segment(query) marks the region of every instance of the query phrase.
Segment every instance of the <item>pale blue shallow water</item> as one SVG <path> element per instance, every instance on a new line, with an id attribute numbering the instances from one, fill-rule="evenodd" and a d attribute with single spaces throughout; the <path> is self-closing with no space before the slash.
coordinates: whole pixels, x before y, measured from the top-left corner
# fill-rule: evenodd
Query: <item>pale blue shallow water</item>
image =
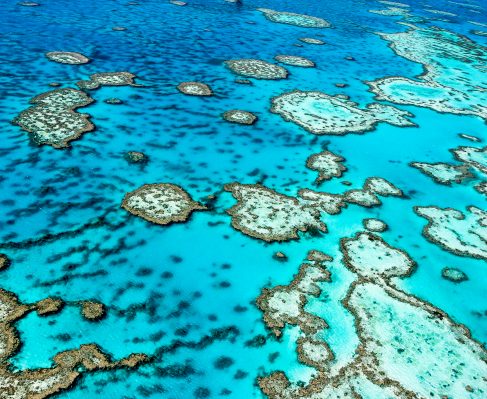
<path id="1" fill-rule="evenodd" d="M 279 342 L 268 335 L 254 301 L 264 286 L 288 283 L 309 249 L 319 249 L 335 257 L 328 300 L 312 305 L 332 326 L 324 334 L 339 359 L 348 357 L 357 345 L 352 317 L 339 305 L 353 276 L 340 264 L 339 240 L 361 230 L 363 218 L 378 217 L 390 226 L 383 236 L 390 244 L 406 250 L 418 263 L 418 270 L 399 286 L 449 313 L 454 320 L 465 324 L 479 341 L 487 343 L 487 265 L 481 260 L 456 256 L 425 240 L 421 233 L 425 220 L 413 214 L 413 205 L 434 205 L 464 210 L 468 204 L 485 209 L 485 198 L 465 185 L 442 186 L 407 165 L 411 161 L 452 162 L 448 149 L 473 143 L 458 136 L 460 132 L 486 139 L 486 125 L 480 118 L 447 114 L 412 106 L 397 106 L 414 114 L 415 128 L 402 128 L 380 123 L 375 131 L 361 135 L 315 136 L 269 112 L 270 98 L 295 88 L 345 94 L 362 106 L 374 101 L 364 82 L 387 76 L 413 77 L 421 73 L 421 66 L 397 56 L 374 32 L 399 32 L 406 28 L 396 23 L 400 18 L 371 14 L 367 10 L 383 8 L 378 2 L 343 0 L 333 2 L 244 0 L 241 6 L 220 0 L 189 0 L 184 8 L 159 0 L 139 1 L 135 6 L 126 1 L 43 1 L 41 7 L 22 7 L 9 0 L 0 5 L 0 249 L 12 259 L 12 266 L 2 274 L 1 286 L 30 303 L 52 295 L 73 301 L 89 298 L 100 300 L 108 306 L 108 317 L 98 324 L 84 321 L 75 307 L 68 307 L 55 317 L 40 318 L 34 313 L 17 323 L 24 345 L 12 362 L 18 368 L 49 367 L 53 354 L 93 341 L 117 358 L 134 352 L 159 353 L 155 362 L 136 370 L 88 374 L 71 390 L 57 396 L 69 398 L 140 398 L 144 397 L 189 398 L 202 386 L 216 398 L 227 388 L 231 398 L 263 397 L 254 383 L 257 376 L 282 368 L 297 379 L 309 371 L 297 362 L 291 331 Z M 338 216 L 324 218 L 330 234 L 279 244 L 266 244 L 233 230 L 223 210 L 235 203 L 228 193 L 220 197 L 216 212 L 197 213 L 186 223 L 160 227 L 130 215 L 119 207 L 124 195 L 145 183 L 172 182 L 185 188 L 196 200 L 218 191 L 228 182 L 254 183 L 264 180 L 266 186 L 293 196 L 301 188 L 311 188 L 316 173 L 305 168 L 306 157 L 326 147 L 346 158 L 347 174 L 320 187 L 331 192 L 344 192 L 343 179 L 360 188 L 367 177 L 381 175 L 405 191 L 409 198 L 384 198 L 382 207 L 367 209 L 351 205 Z M 66 88 L 93 73 L 128 70 L 146 87 L 105 87 L 90 93 L 96 102 L 86 108 L 97 128 L 63 150 L 31 144 L 27 134 L 9 122 L 28 106 L 29 99 L 50 89 L 48 82 L 59 82 Z M 235 76 L 221 63 L 231 58 L 256 58 L 271 61 L 276 54 L 300 55 L 312 59 L 318 68 L 287 67 L 291 77 L 281 81 L 255 81 L 252 86 L 234 84 Z M 453 2 L 431 2 L 431 7 L 458 14 L 447 21 L 432 20 L 428 23 L 466 35 L 485 46 L 487 38 L 469 33 L 478 27 L 466 21 L 487 22 L 485 6 L 476 13 Z M 334 27 L 316 30 L 272 23 L 254 9 L 261 7 L 305 13 L 327 19 Z M 93 60 L 79 67 L 49 62 L 43 54 L 53 50 L 79 51 Z M 182 81 L 200 80 L 212 86 L 215 97 L 195 98 L 179 94 L 175 87 Z M 221 113 L 235 107 L 256 113 L 260 121 L 253 127 L 228 124 L 220 118 Z M 457 266 L 469 275 L 469 281 L 456 285 L 441 278 L 442 267 Z M 129 150 L 144 151 L 151 159 L 145 167 L 127 164 L 122 155 Z M 428 18 L 441 17 L 424 11 L 427 2 L 408 1 L 414 14 Z M 318 37 L 328 44 L 295 46 L 300 37 Z M 223 355 L 233 359 L 233 364 L 223 371 L 214 367 L 214 361 Z M 166 367 L 187 365 L 188 375 L 169 376 Z M 269 339 L 258 349 L 244 344 L 261 333 Z M 276 250 L 285 252 L 290 261 L 279 263 L 271 257 Z M 125 101 L 117 107 L 102 102 L 113 96 Z M 127 31 L 113 31 L 112 26 L 125 26 Z M 350 86 L 340 89 L 334 83 L 346 83 Z M 268 355 L 279 354 L 273 362 Z"/>

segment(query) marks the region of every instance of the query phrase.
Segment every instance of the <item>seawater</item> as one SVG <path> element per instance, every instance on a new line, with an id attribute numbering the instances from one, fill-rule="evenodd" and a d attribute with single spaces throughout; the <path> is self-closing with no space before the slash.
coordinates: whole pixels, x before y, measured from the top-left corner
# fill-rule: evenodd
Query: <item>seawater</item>
<path id="1" fill-rule="evenodd" d="M 402 128 L 380 123 L 374 131 L 343 136 L 315 136 L 269 112 L 271 98 L 289 90 L 318 90 L 330 94 L 345 94 L 362 106 L 375 101 L 365 82 L 388 76 L 414 77 L 422 73 L 422 66 L 397 56 L 375 32 L 398 32 L 407 29 L 397 23 L 401 17 L 380 16 L 367 11 L 385 7 L 374 1 L 341 0 L 336 2 L 245 0 L 240 5 L 219 0 L 191 0 L 182 8 L 165 1 L 150 0 L 133 3 L 125 0 L 79 1 L 43 0 L 40 7 L 23 7 L 10 0 L 0 5 L 0 117 L 2 138 L 0 148 L 0 247 L 12 259 L 12 266 L 2 273 L 1 286 L 30 303 L 52 295 L 71 301 L 93 298 L 108 305 L 108 317 L 98 324 L 83 320 L 75 307 L 68 307 L 55 317 L 41 318 L 34 313 L 17 323 L 23 346 L 11 361 L 16 368 L 50 367 L 53 354 L 93 341 L 117 359 L 134 352 L 157 354 L 155 361 L 136 370 L 88 373 L 70 390 L 57 395 L 62 398 L 133 398 L 152 397 L 187 398 L 203 386 L 216 398 L 227 388 L 230 398 L 262 397 L 254 379 L 273 370 L 285 370 L 293 380 L 305 379 L 312 371 L 297 362 L 293 329 L 287 329 L 281 342 L 269 337 L 254 302 L 263 287 L 289 283 L 309 249 L 318 249 L 335 257 L 326 300 L 313 302 L 311 307 L 331 324 L 324 334 L 340 363 L 351 357 L 357 343 L 352 316 L 339 304 L 354 277 L 340 264 L 339 239 L 361 231 L 363 218 L 376 217 L 388 223 L 385 241 L 408 252 L 418 264 L 415 274 L 399 283 L 402 288 L 446 311 L 455 321 L 465 324 L 479 342 L 487 343 L 487 270 L 482 260 L 456 256 L 431 243 L 420 234 L 426 221 L 413 213 L 414 205 L 433 205 L 464 210 L 469 204 L 485 209 L 485 198 L 464 185 L 442 186 L 408 165 L 411 161 L 452 162 L 448 149 L 473 144 L 457 135 L 462 132 L 486 139 L 486 128 L 481 118 L 438 113 L 421 107 L 397 106 L 414 114 L 415 128 Z M 235 203 L 228 193 L 220 196 L 215 212 L 195 213 L 188 222 L 161 227 L 132 216 L 119 207 L 125 194 L 146 183 L 169 182 L 183 186 L 195 200 L 219 191 L 228 182 L 261 183 L 281 193 L 295 195 L 300 188 L 312 188 L 316 173 L 304 167 L 307 157 L 325 147 L 345 158 L 348 169 L 344 177 L 322 184 L 322 191 L 344 192 L 343 179 L 359 189 L 368 176 L 383 176 L 405 192 L 407 198 L 384 198 L 380 207 L 368 209 L 351 205 L 338 216 L 324 216 L 330 233 L 317 237 L 305 235 L 298 241 L 268 244 L 234 231 L 224 210 Z M 89 113 L 96 128 L 62 150 L 31 143 L 27 134 L 9 122 L 28 105 L 29 98 L 52 89 L 47 84 L 55 81 L 68 88 L 93 73 L 125 70 L 135 74 L 145 87 L 104 87 L 90 93 L 96 102 L 78 111 Z M 255 58 L 270 61 L 278 54 L 300 55 L 315 61 L 317 68 L 288 67 L 290 78 L 278 81 L 254 81 L 252 86 L 234 84 L 235 77 L 222 63 L 233 58 Z M 487 23 L 485 8 L 474 14 L 458 4 L 407 0 L 414 14 L 430 19 L 429 23 L 467 36 L 485 46 L 487 38 L 471 34 L 470 20 Z M 332 29 L 309 29 L 274 23 L 255 10 L 259 7 L 309 14 L 331 21 Z M 57 50 L 82 52 L 93 61 L 76 67 L 50 62 L 43 54 Z M 175 87 L 182 81 L 203 81 L 211 86 L 216 95 L 205 99 L 179 94 Z M 237 108 L 254 112 L 260 120 L 252 127 L 229 124 L 220 117 L 224 111 Z M 470 280 L 456 285 L 441 278 L 442 267 L 460 267 Z M 128 150 L 143 151 L 151 158 L 146 166 L 129 165 L 122 156 Z M 314 37 L 326 41 L 326 45 L 295 45 L 300 37 Z M 214 367 L 216 358 L 228 355 L 234 363 L 224 370 Z M 260 334 L 268 337 L 266 344 L 255 349 L 245 343 Z M 458 15 L 441 18 L 425 11 L 427 5 Z M 187 366 L 188 375 L 170 375 L 174 367 Z M 102 101 L 113 96 L 125 102 L 117 107 Z M 271 256 L 279 250 L 290 259 L 280 263 Z M 230 329 L 231 333 L 220 340 L 214 329 Z M 126 31 L 112 31 L 113 26 L 124 26 Z M 335 83 L 348 83 L 346 88 L 336 88 Z M 175 340 L 182 346 L 170 349 Z"/>

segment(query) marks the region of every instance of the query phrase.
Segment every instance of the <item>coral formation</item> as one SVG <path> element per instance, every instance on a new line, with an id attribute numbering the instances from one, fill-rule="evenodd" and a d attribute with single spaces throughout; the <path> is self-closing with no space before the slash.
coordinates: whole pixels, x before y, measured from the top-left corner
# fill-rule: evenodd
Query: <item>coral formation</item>
<path id="1" fill-rule="evenodd" d="M 65 52 L 55 51 L 46 53 L 46 56 L 49 60 L 60 63 L 74 65 L 87 64 L 85 63 L 91 62 L 89 58 L 80 53 L 74 52 Z"/>
<path id="2" fill-rule="evenodd" d="M 187 220 L 193 211 L 207 209 L 198 202 L 193 201 L 186 191 L 177 185 L 165 183 L 159 184 L 148 184 L 144 185 L 138 189 L 125 195 L 122 203 L 122 207 L 129 212 L 146 220 L 156 224 L 164 225 L 176 222 L 183 222 Z"/>
<path id="3" fill-rule="evenodd" d="M 225 65 L 233 72 L 238 75 L 258 79 L 278 80 L 287 78 L 288 74 L 287 70 L 280 66 L 264 61 L 256 59 L 240 59 L 234 60 L 225 61 Z"/>
<path id="4" fill-rule="evenodd" d="M 399 290 L 393 282 L 393 278 L 409 276 L 414 269 L 415 263 L 405 252 L 389 245 L 378 236 L 368 233 L 358 233 L 355 237 L 342 239 L 341 246 L 345 266 L 358 275 L 350 287 L 342 304 L 354 315 L 359 342 L 354 359 L 332 374 L 325 368 L 332 358 L 325 350 L 312 358 L 317 361 L 315 366 L 299 353 L 300 349 L 310 338 L 306 332 L 302 331 L 304 338 L 298 338 L 298 359 L 315 368 L 316 372 L 307 385 L 293 384 L 281 370 L 258 379 L 259 387 L 270 399 L 319 398 L 417 398 L 434 397 L 438 398 L 459 397 L 471 399 L 482 397 L 487 391 L 487 366 L 485 362 L 486 352 L 482 345 L 471 338 L 468 330 L 452 321 L 444 312 L 430 304 Z M 288 321 L 288 313 L 273 313 L 272 324 L 278 326 Z M 298 326 L 309 317 L 307 313 L 295 313 L 298 317 L 290 321 Z M 276 287 L 276 293 L 288 286 Z M 269 316 L 264 312 L 264 319 Z"/>
<path id="5" fill-rule="evenodd" d="M 271 111 L 279 115 L 287 121 L 294 122 L 311 133 L 319 135 L 327 134 L 332 135 L 343 135 L 349 133 L 360 133 L 373 130 L 379 122 L 385 122 L 398 126 L 416 126 L 408 118 L 412 116 L 411 114 L 391 106 L 374 103 L 369 105 L 364 109 L 359 108 L 356 103 L 341 98 L 316 91 L 302 91 L 296 90 L 273 98 Z"/>
<path id="6" fill-rule="evenodd" d="M 212 96 L 213 94 L 212 90 L 207 84 L 199 82 L 183 82 L 178 85 L 177 88 L 180 92 L 187 95 L 196 96 Z"/>
<path id="7" fill-rule="evenodd" d="M 382 221 L 378 219 L 372 218 L 367 218 L 369 219 L 364 219 L 363 224 L 365 229 L 371 232 L 382 232 L 386 231 L 388 227 L 387 224 Z"/>
<path id="8" fill-rule="evenodd" d="M 0 397 L 7 399 L 43 399 L 70 388 L 83 373 L 99 370 L 107 370 L 121 368 L 134 368 L 149 360 L 148 356 L 141 354 L 133 354 L 118 361 L 113 361 L 96 344 L 88 344 L 82 345 L 77 349 L 67 350 L 54 355 L 53 364 L 50 368 L 28 369 L 13 372 L 8 365 L 8 361 L 16 352 L 21 344 L 18 334 L 14 324 L 35 309 L 41 314 L 46 315 L 60 309 L 59 300 L 45 299 L 33 305 L 22 304 L 15 295 L 0 288 L 0 362 Z"/>
<path id="9" fill-rule="evenodd" d="M 105 307 L 102 303 L 95 301 L 81 301 L 80 303 L 82 316 L 87 320 L 92 321 L 97 321 L 102 319 L 105 315 Z"/>
<path id="10" fill-rule="evenodd" d="M 233 123 L 243 124 L 246 125 L 250 125 L 254 124 L 257 120 L 257 117 L 252 113 L 247 111 L 239 110 L 230 110 L 225 112 L 222 116 L 226 121 Z"/>
<path id="11" fill-rule="evenodd" d="M 321 45 L 325 44 L 325 42 L 319 39 L 313 38 L 303 37 L 305 38 L 300 38 L 299 40 L 305 43 L 310 44 Z"/>
<path id="12" fill-rule="evenodd" d="M 64 88 L 44 93 L 33 98 L 30 102 L 33 106 L 23 111 L 12 121 L 28 132 L 35 143 L 39 145 L 46 144 L 58 148 L 67 147 L 69 142 L 78 138 L 84 133 L 94 130 L 94 126 L 89 120 L 89 115 L 75 112 L 75 109 L 85 106 L 93 102 L 92 98 L 82 91 L 72 89 L 68 88 Z"/>
<path id="13" fill-rule="evenodd" d="M 413 162 L 409 165 L 418 169 L 425 174 L 433 178 L 434 181 L 441 184 L 450 185 L 455 182 L 456 183 L 460 183 L 464 180 L 473 176 L 469 171 L 469 167 L 465 165 L 454 165 L 446 163 L 440 163 Z"/>
<path id="14" fill-rule="evenodd" d="M 443 267 L 441 274 L 443 278 L 450 281 L 455 283 L 459 283 L 468 280 L 468 276 L 461 270 L 457 268 L 453 268 L 445 267 L 444 269 Z"/>
<path id="15" fill-rule="evenodd" d="M 466 37 L 437 27 L 421 27 L 405 24 L 409 29 L 404 32 L 388 34 L 380 33 L 381 38 L 388 41 L 392 50 L 398 55 L 414 62 L 424 65 L 424 73 L 416 79 L 395 76 L 382 78 L 373 82 L 368 82 L 372 92 L 376 94 L 377 99 L 396 103 L 428 108 L 441 112 L 469 115 L 475 115 L 487 120 L 487 102 L 486 91 L 478 89 L 487 83 L 482 72 L 482 67 L 487 61 L 484 48 Z M 462 72 L 457 74 L 459 64 Z"/>
<path id="16" fill-rule="evenodd" d="M 288 24 L 301 27 L 312 28 L 327 28 L 331 26 L 330 23 L 325 20 L 324 19 L 312 16 L 294 13 L 286 12 L 282 12 L 264 8 L 259 8 L 258 11 L 262 12 L 268 20 L 279 23 Z"/>
<path id="17" fill-rule="evenodd" d="M 127 151 L 129 152 L 125 153 L 124 157 L 127 161 L 128 162 L 132 164 L 144 164 L 148 163 L 149 159 L 147 155 L 142 152 L 136 151 Z"/>
<path id="18" fill-rule="evenodd" d="M 427 219 L 428 223 L 423 230 L 423 235 L 430 241 L 438 245 L 444 249 L 457 255 L 483 259 L 487 259 L 487 212 L 473 206 L 469 206 L 466 213 L 450 208 L 443 209 L 435 206 L 429 206 L 425 207 L 415 206 L 414 210 L 416 214 Z"/>
<path id="19" fill-rule="evenodd" d="M 102 86 L 141 86 L 135 83 L 136 75 L 128 72 L 105 72 L 103 73 L 98 73 L 91 75 L 89 80 L 84 80 L 77 82 L 78 87 L 82 89 L 89 90 L 94 90 L 99 88 Z"/>
<path id="20" fill-rule="evenodd" d="M 286 55 L 278 55 L 274 57 L 276 61 L 280 62 L 281 63 L 293 66 L 306 67 L 315 67 L 315 63 L 312 61 L 306 58 L 298 56 Z"/>
<path id="21" fill-rule="evenodd" d="M 334 177 L 341 177 L 347 169 L 343 164 L 344 158 L 333 153 L 329 151 L 324 151 L 319 153 L 311 155 L 306 162 L 306 166 L 310 169 L 318 172 L 318 176 L 315 181 L 316 185 L 324 181 L 332 179 Z"/>
<path id="22" fill-rule="evenodd" d="M 232 226 L 247 235 L 267 241 L 283 241 L 298 238 L 298 231 L 306 231 L 313 230 L 325 232 L 327 227 L 320 220 L 320 211 L 314 207 L 301 203 L 295 198 L 280 194 L 261 185 L 247 185 L 235 183 L 225 185 L 225 190 L 230 192 L 238 200 L 237 204 L 226 212 L 232 216 Z"/>
<path id="23" fill-rule="evenodd" d="M 317 297 L 322 293 L 317 283 L 330 281 L 330 274 L 326 269 L 326 265 L 331 259 L 328 255 L 321 253 L 323 260 L 313 260 L 313 255 L 310 255 L 312 259 L 307 262 L 302 264 L 297 275 L 295 275 L 291 283 L 285 286 L 277 286 L 270 289 L 264 288 L 256 301 L 257 305 L 263 313 L 263 318 L 266 325 L 276 336 L 280 336 L 285 325 L 298 325 L 301 330 L 306 334 L 311 335 L 322 329 L 327 327 L 326 322 L 318 317 L 313 315 L 305 310 L 306 303 L 308 302 L 308 297 Z M 311 345 L 306 344 L 301 346 L 308 347 L 310 350 L 303 349 L 304 354 L 309 353 L 311 349 Z"/>

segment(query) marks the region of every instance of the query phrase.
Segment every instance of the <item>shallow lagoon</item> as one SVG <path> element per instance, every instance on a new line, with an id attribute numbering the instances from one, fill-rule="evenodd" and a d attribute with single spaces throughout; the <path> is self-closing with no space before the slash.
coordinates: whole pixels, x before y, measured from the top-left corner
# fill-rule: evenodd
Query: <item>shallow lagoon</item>
<path id="1" fill-rule="evenodd" d="M 17 294 L 22 302 L 31 303 L 55 295 L 68 303 L 59 314 L 43 318 L 31 313 L 16 323 L 23 346 L 10 360 L 15 369 L 50 367 L 54 354 L 94 342 L 117 360 L 132 353 L 155 355 L 152 361 L 134 370 L 112 370 L 85 374 L 71 389 L 56 395 L 60 397 L 86 398 L 98 395 L 117 398 L 225 396 L 237 398 L 263 397 L 255 378 L 282 369 L 292 381 L 307 381 L 316 371 L 298 362 L 295 340 L 303 333 L 289 325 L 278 342 L 266 328 L 255 302 L 263 287 L 289 284 L 308 251 L 315 248 L 335 258 L 328 267 L 333 281 L 323 284 L 322 296 L 310 300 L 308 306 L 330 325 L 320 335 L 336 355 L 331 370 L 337 370 L 352 359 L 358 342 L 352 315 L 341 303 L 355 277 L 342 263 L 339 240 L 363 230 L 362 219 L 378 218 L 389 226 L 380 236 L 392 246 L 406 251 L 418 264 L 412 275 L 397 282 L 399 288 L 445 311 L 455 322 L 465 324 L 477 341 L 487 343 L 486 260 L 454 255 L 421 236 L 427 221 L 414 213 L 413 206 L 451 207 L 463 211 L 471 204 L 485 210 L 485 197 L 472 187 L 486 176 L 474 169 L 476 179 L 445 187 L 409 165 L 412 161 L 457 163 L 449 150 L 461 146 L 484 147 L 486 124 L 480 117 L 439 113 L 427 108 L 382 102 L 413 114 L 416 127 L 399 127 L 380 122 L 375 130 L 360 134 L 316 136 L 270 112 L 271 98 L 296 89 L 346 95 L 361 108 L 375 101 L 367 82 L 394 75 L 413 79 L 422 73 L 422 66 L 396 55 L 375 32 L 393 33 L 405 31 L 401 16 L 385 16 L 367 12 L 371 9 L 386 9 L 388 5 L 370 1 L 356 2 L 345 0 L 324 5 L 310 1 L 243 1 L 243 5 L 220 1 L 191 1 L 183 7 L 163 1 L 112 1 L 73 3 L 47 0 L 37 7 L 26 7 L 9 0 L 1 9 L 0 119 L 2 124 L 0 210 L 0 251 L 10 257 L 12 265 L 2 272 L 2 288 Z M 350 204 L 337 215 L 322 214 L 328 234 L 300 233 L 300 240 L 269 244 L 233 229 L 225 211 L 237 203 L 222 185 L 236 181 L 247 184 L 260 183 L 278 192 L 295 198 L 302 187 L 335 193 L 361 188 L 368 177 L 383 177 L 405 192 L 405 198 L 381 197 L 382 205 L 370 208 Z M 51 81 L 69 87 L 97 72 L 130 71 L 144 87 L 104 87 L 87 92 L 96 102 L 78 110 L 90 114 L 96 129 L 71 142 L 67 150 L 35 145 L 24 130 L 10 123 L 35 96 L 53 89 Z M 179 184 L 197 202 L 214 193 L 217 197 L 209 212 L 195 212 L 187 222 L 163 226 L 153 225 L 119 208 L 125 195 L 147 183 Z M 486 9 L 480 2 L 432 4 L 408 0 L 411 22 L 454 31 L 485 47 L 487 38 L 470 33 L 483 27 L 467 22 L 487 23 Z M 279 54 L 302 56 L 315 62 L 315 69 L 284 65 L 290 77 L 278 81 L 252 79 L 252 85 L 234 83 L 239 78 L 224 65 L 225 60 L 254 58 L 270 62 Z M 341 177 L 313 186 L 318 173 L 305 167 L 307 158 L 325 149 L 343 157 L 347 170 Z M 257 8 L 303 13 L 328 20 L 332 28 L 306 28 L 269 21 Z M 107 305 L 107 318 L 95 323 L 83 320 L 75 301 L 94 299 Z M 92 60 L 80 66 L 55 63 L 44 56 L 49 51 L 78 51 Z M 208 83 L 215 95 L 206 97 L 184 96 L 176 87 L 186 80 Z M 251 126 L 227 123 L 221 115 L 232 108 L 253 112 L 259 120 Z M 440 277 L 443 267 L 458 267 L 470 277 L 457 285 Z M 143 151 L 149 158 L 148 164 L 129 164 L 123 156 L 128 151 Z M 226 368 L 215 367 L 215 361 L 223 356 L 233 359 Z M 324 46 L 300 42 L 303 36 L 324 40 Z M 486 86 L 485 69 L 475 77 L 479 87 Z M 480 138 L 480 144 L 458 136 L 460 132 Z M 272 257 L 279 250 L 289 258 L 284 263 Z M 456 14 L 451 16 L 428 12 L 432 7 Z M 121 98 L 123 105 L 105 104 L 108 98 Z"/>

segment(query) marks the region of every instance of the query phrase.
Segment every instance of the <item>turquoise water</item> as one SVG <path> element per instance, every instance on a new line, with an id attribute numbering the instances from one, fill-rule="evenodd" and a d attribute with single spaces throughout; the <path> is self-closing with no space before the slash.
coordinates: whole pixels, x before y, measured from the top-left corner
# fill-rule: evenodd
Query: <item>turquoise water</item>
<path id="1" fill-rule="evenodd" d="M 454 162 L 449 149 L 463 146 L 483 147 L 459 136 L 460 132 L 486 140 L 486 122 L 478 116 L 456 115 L 410 105 L 394 105 L 413 114 L 416 127 L 399 127 L 380 122 L 375 130 L 361 134 L 316 136 L 270 112 L 270 98 L 295 89 L 347 95 L 362 108 L 375 101 L 366 82 L 389 76 L 418 77 L 423 66 L 396 55 L 375 32 L 392 33 L 406 31 L 400 16 L 381 16 L 367 11 L 387 7 L 379 2 L 343 0 L 333 2 L 246 0 L 240 5 L 219 0 L 190 0 L 183 8 L 161 0 L 77 2 L 44 0 L 40 7 L 23 7 L 10 0 L 0 6 L 0 117 L 2 137 L 0 148 L 0 249 L 13 263 L 2 275 L 1 287 L 17 294 L 22 301 L 31 303 L 49 296 L 58 296 L 69 302 L 93 298 L 107 305 L 107 318 L 96 324 L 82 319 L 77 308 L 69 304 L 60 314 L 43 319 L 33 313 L 16 323 L 24 346 L 10 361 L 17 369 L 49 367 L 54 354 L 93 341 L 117 359 L 135 352 L 155 355 L 153 362 L 136 369 L 85 374 L 73 388 L 56 396 L 70 398 L 139 398 L 146 397 L 189 398 L 206 388 L 214 398 L 226 393 L 233 398 L 263 398 L 255 379 L 274 370 L 284 370 L 297 381 L 313 371 L 298 362 L 295 350 L 296 331 L 289 327 L 280 341 L 267 331 L 255 302 L 263 287 L 289 283 L 309 249 L 318 249 L 334 257 L 331 283 L 326 284 L 326 295 L 310 304 L 331 326 L 323 333 L 339 363 L 351 357 L 357 344 L 352 317 L 340 302 L 354 277 L 341 263 L 339 240 L 361 231 L 364 218 L 380 218 L 390 227 L 382 236 L 389 244 L 407 251 L 419 266 L 413 275 L 397 283 L 402 289 L 446 311 L 456 322 L 465 324 L 478 342 L 487 343 L 487 271 L 485 260 L 457 256 L 426 240 L 420 233 L 427 221 L 413 213 L 413 205 L 450 207 L 464 211 L 470 204 L 485 210 L 485 196 L 472 189 L 472 180 L 444 187 L 408 165 L 412 162 Z M 295 196 L 300 188 L 312 188 L 317 173 L 305 167 L 307 157 L 325 148 L 344 157 L 348 170 L 343 176 L 321 184 L 320 190 L 341 194 L 350 188 L 341 183 L 349 180 L 354 188 L 361 188 L 367 177 L 381 176 L 403 190 L 407 198 L 383 197 L 381 206 L 370 209 L 351 204 L 337 216 L 322 216 L 330 232 L 319 236 L 303 235 L 300 240 L 268 244 L 233 229 L 225 210 L 236 203 L 229 193 L 219 194 L 213 211 L 195 213 L 187 222 L 158 227 L 119 208 L 125 194 L 147 183 L 170 182 L 181 186 L 196 200 L 221 191 L 224 183 L 260 183 L 283 194 Z M 144 87 L 103 87 L 90 93 L 96 102 L 78 111 L 89 113 L 96 128 L 63 150 L 31 143 L 27 133 L 9 122 L 28 106 L 30 98 L 52 89 L 51 81 L 68 87 L 96 72 L 130 71 Z M 487 37 L 472 34 L 470 30 L 485 29 L 467 21 L 487 23 L 485 4 L 471 0 L 475 8 L 449 2 L 429 2 L 430 7 L 457 14 L 453 17 L 426 12 L 428 2 L 407 0 L 412 15 L 423 18 L 420 26 L 436 26 L 467 36 L 481 46 L 487 45 Z M 254 80 L 252 85 L 235 84 L 235 76 L 222 62 L 237 58 L 255 58 L 271 62 L 277 54 L 299 55 L 315 61 L 317 68 L 288 67 L 288 80 Z M 256 10 L 260 7 L 308 14 L 328 20 L 332 28 L 313 29 L 273 23 Z M 43 54 L 56 50 L 81 52 L 92 62 L 77 66 L 50 62 Z M 253 127 L 228 123 L 221 118 L 223 111 L 240 108 L 254 113 L 260 118 Z M 200 81 L 212 86 L 214 97 L 187 97 L 175 89 L 183 81 Z M 445 266 L 461 268 L 470 279 L 458 285 L 440 278 Z M 142 151 L 150 157 L 148 165 L 131 165 L 123 158 L 126 151 Z M 215 368 L 215 361 L 223 356 L 233 359 L 229 368 Z M 321 38 L 325 46 L 299 43 L 301 37 Z M 272 258 L 275 251 L 283 251 L 289 259 L 283 263 Z M 247 344 L 258 335 L 267 339 L 258 347 Z M 103 100 L 114 97 L 124 100 L 122 105 L 105 104 Z M 485 72 L 478 77 L 478 87 L 487 87 Z M 113 26 L 124 26 L 126 31 L 113 31 Z M 476 170 L 477 181 L 486 177 Z M 451 66 L 463 68 L 456 60 Z"/>

